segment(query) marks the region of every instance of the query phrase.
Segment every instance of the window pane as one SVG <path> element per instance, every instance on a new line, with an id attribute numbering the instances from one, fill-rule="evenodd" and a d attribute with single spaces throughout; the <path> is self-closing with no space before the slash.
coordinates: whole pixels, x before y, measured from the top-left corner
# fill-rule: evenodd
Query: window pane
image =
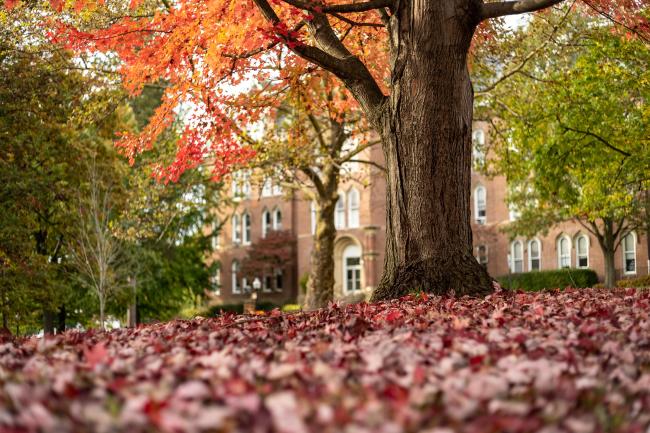
<path id="1" fill-rule="evenodd" d="M 538 259 L 532 259 L 531 262 L 531 270 L 539 270 L 540 268 L 540 260 Z"/>

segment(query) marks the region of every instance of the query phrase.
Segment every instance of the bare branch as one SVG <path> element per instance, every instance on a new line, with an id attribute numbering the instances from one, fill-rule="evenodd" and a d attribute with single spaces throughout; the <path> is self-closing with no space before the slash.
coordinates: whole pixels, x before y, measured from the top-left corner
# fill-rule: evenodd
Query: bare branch
<path id="1" fill-rule="evenodd" d="M 480 17 L 481 21 L 487 19 L 503 16 L 520 14 L 548 8 L 565 0 L 517 0 L 515 1 L 510 1 L 489 3 L 485 3 L 481 6 Z"/>

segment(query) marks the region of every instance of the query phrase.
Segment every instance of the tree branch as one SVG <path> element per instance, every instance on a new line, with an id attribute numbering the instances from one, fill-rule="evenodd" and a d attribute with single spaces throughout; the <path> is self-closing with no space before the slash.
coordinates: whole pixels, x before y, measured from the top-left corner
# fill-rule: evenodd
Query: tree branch
<path id="1" fill-rule="evenodd" d="M 510 1 L 489 3 L 485 3 L 481 6 L 480 15 L 480 19 L 481 21 L 502 16 L 519 14 L 536 11 L 550 7 L 563 1 L 564 0 L 518 0 L 514 1 Z"/>
<path id="2" fill-rule="evenodd" d="M 314 12 L 324 12 L 328 13 L 330 12 L 347 13 L 364 12 L 387 7 L 392 9 L 394 5 L 393 0 L 372 0 L 365 2 L 346 4 L 341 4 L 326 6 L 321 6 L 317 4 L 313 4 L 299 0 L 281 0 L 297 8 Z"/>
<path id="3" fill-rule="evenodd" d="M 559 126 L 565 130 L 581 134 L 584 136 L 589 136 L 595 139 L 603 144 L 607 147 L 627 157 L 631 157 L 631 154 L 623 150 L 616 147 L 600 136 L 590 131 L 585 131 L 570 127 L 562 123 L 558 114 L 557 118 Z"/>

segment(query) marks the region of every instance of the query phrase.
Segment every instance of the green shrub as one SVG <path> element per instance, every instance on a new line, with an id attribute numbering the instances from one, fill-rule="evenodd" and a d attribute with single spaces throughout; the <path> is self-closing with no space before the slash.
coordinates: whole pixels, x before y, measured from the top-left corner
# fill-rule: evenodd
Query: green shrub
<path id="1" fill-rule="evenodd" d="M 297 304 L 286 304 L 282 307 L 282 311 L 285 312 L 292 312 L 301 311 L 301 306 Z"/>
<path id="2" fill-rule="evenodd" d="M 620 280 L 616 282 L 616 287 L 628 287 L 641 288 L 650 287 L 650 275 L 646 275 L 640 277 Z"/>
<path id="3" fill-rule="evenodd" d="M 220 314 L 229 312 L 239 314 L 243 314 L 243 304 L 224 304 L 220 305 L 215 305 L 208 308 L 205 315 L 208 317 L 212 317 L 220 315 Z"/>
<path id="4" fill-rule="evenodd" d="M 598 279 L 596 273 L 590 269 L 562 269 L 560 270 L 537 271 L 531 272 L 505 275 L 497 278 L 502 287 L 509 289 L 520 289 L 530 291 L 535 291 L 544 289 L 563 288 L 567 287 L 584 288 L 591 287 L 598 283 Z"/>

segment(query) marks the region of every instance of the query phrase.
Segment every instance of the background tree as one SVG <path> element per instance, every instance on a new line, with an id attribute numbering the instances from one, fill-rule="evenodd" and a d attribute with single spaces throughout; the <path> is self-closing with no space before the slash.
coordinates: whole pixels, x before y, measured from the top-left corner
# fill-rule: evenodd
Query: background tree
<path id="1" fill-rule="evenodd" d="M 371 167 L 383 175 L 383 167 L 368 157 L 371 148 L 381 142 L 365 121 L 363 113 L 347 104 L 345 91 L 331 74 L 324 72 L 295 81 L 284 93 L 284 102 L 277 110 L 261 139 L 250 142 L 256 155 L 246 164 L 257 169 L 261 183 L 272 179 L 291 192 L 299 192 L 311 202 L 315 219 L 313 234 L 314 240 L 310 263 L 310 271 L 304 305 L 307 309 L 326 307 L 334 298 L 334 243 L 337 230 L 334 217 L 336 205 L 339 199 L 339 185 L 346 181 L 356 182 L 362 187 L 368 181 L 365 168 Z"/>
<path id="2" fill-rule="evenodd" d="M 516 33 L 507 44 L 520 52 L 530 51 L 531 45 L 543 46 L 539 55 L 531 59 L 514 75 L 487 94 L 485 109 L 495 121 L 494 159 L 486 169 L 507 176 L 510 189 L 508 200 L 522 215 L 507 228 L 513 233 L 531 236 L 564 220 L 575 220 L 596 238 L 605 259 L 605 284 L 612 288 L 616 277 L 614 253 L 627 233 L 645 227 L 645 212 L 644 194 L 650 187 L 647 169 L 650 165 L 649 129 L 650 113 L 645 102 L 650 98 L 650 76 L 647 69 L 650 58 L 649 46 L 638 38 L 622 37 L 617 28 L 601 20 L 569 18 L 557 15 L 536 21 Z M 553 37 L 549 39 L 548 29 L 552 29 Z"/>
<path id="3" fill-rule="evenodd" d="M 397 297 L 417 287 L 439 293 L 455 290 L 457 294 L 478 294 L 492 291 L 492 279 L 473 257 L 470 212 L 471 135 L 473 95 L 466 59 L 479 24 L 496 18 L 549 8 L 563 0 L 521 0 L 485 3 L 478 0 L 457 0 L 422 4 L 408 0 L 373 0 L 349 3 L 282 0 L 271 4 L 266 0 L 254 0 L 254 9 L 250 4 L 225 0 L 164 2 L 155 13 L 130 13 L 114 7 L 99 20 L 73 28 L 61 24 L 56 34 L 73 49 L 115 51 L 123 61 L 124 81 L 130 91 L 137 92 L 143 84 L 163 78 L 171 83 L 163 103 L 148 126 L 137 136 L 127 137 L 120 145 L 130 157 L 147 148 L 175 115 L 174 107 L 190 102 L 197 107 L 194 120 L 181 139 L 176 163 L 160 174 L 174 179 L 184 169 L 195 167 L 209 155 L 217 161 L 216 172 L 225 172 L 232 163 L 253 156 L 240 141 L 240 123 L 255 122 L 264 111 L 256 108 L 256 99 L 232 97 L 232 88 L 249 78 L 265 81 L 269 63 L 284 63 L 288 82 L 319 67 L 335 74 L 350 92 L 382 139 L 388 175 L 387 214 L 387 236 L 384 273 L 374 299 Z M 647 30 L 647 20 L 633 17 L 644 4 L 631 0 L 617 3 L 603 0 L 589 3 L 597 11 L 625 21 L 636 31 Z M 103 7 L 91 4 L 100 13 Z"/>
<path id="4" fill-rule="evenodd" d="M 292 235 L 290 231 L 271 231 L 267 236 L 252 244 L 248 250 L 247 255 L 242 262 L 242 275 L 248 278 L 249 283 L 253 282 L 255 278 L 262 277 L 263 287 L 268 290 L 283 288 L 279 286 L 278 276 L 282 279 L 288 274 L 295 265 L 295 256 L 296 238 Z"/>

